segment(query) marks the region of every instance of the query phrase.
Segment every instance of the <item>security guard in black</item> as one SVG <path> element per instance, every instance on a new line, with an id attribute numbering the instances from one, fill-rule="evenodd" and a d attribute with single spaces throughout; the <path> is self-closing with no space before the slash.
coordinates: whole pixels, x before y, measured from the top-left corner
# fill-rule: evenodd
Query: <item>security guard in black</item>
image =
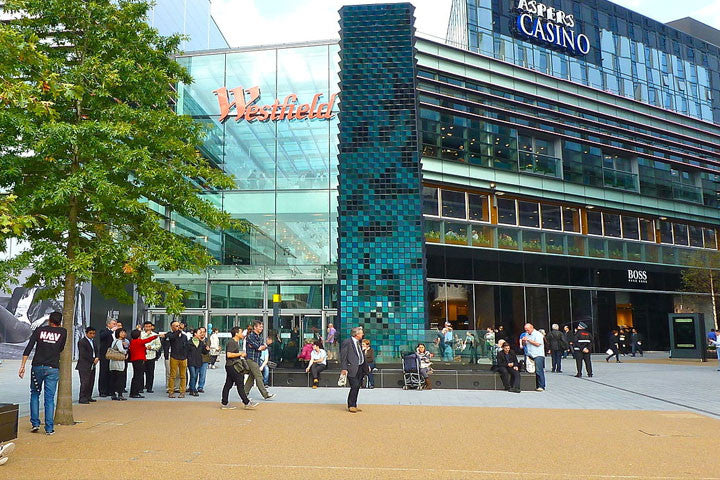
<path id="1" fill-rule="evenodd" d="M 576 377 L 582 377 L 582 364 L 585 363 L 585 365 L 588 377 L 592 377 L 593 375 L 591 359 L 591 355 L 593 343 L 593 335 L 587 330 L 587 326 L 582 322 L 578 323 L 577 331 L 572 342 L 573 351 L 576 363 L 577 372 Z"/>

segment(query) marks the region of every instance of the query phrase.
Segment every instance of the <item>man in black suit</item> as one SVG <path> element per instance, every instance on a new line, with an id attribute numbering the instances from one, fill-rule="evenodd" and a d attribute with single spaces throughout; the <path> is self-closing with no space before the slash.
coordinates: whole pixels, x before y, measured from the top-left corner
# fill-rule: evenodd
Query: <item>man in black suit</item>
<path id="1" fill-rule="evenodd" d="M 78 350 L 78 359 L 76 367 L 78 371 L 80 379 L 79 400 L 79 404 L 86 404 L 97 401 L 91 398 L 95 381 L 95 367 L 99 360 L 94 339 L 97 331 L 92 327 L 85 328 L 85 336 L 79 340 L 77 344 Z"/>
<path id="2" fill-rule="evenodd" d="M 361 411 L 357 406 L 357 397 L 364 377 L 368 372 L 368 366 L 363 354 L 361 342 L 364 335 L 362 327 L 354 327 L 351 331 L 351 337 L 342 342 L 340 357 L 340 366 L 342 370 L 342 374 L 346 375 L 350 384 L 350 390 L 347 401 L 348 405 L 348 411 L 355 413 Z"/>
<path id="3" fill-rule="evenodd" d="M 117 324 L 116 320 L 109 318 L 106 322 L 106 326 L 98 335 L 99 340 L 98 353 L 100 367 L 99 372 L 98 386 L 99 396 L 103 397 L 111 395 L 110 375 L 109 366 L 109 361 L 105 357 L 107 351 L 110 347 L 114 339 L 114 331 L 116 328 Z"/>
<path id="4" fill-rule="evenodd" d="M 510 344 L 506 341 L 503 345 L 502 350 L 497 355 L 497 365 L 505 390 L 515 393 L 520 393 L 520 377 L 518 361 L 516 354 L 510 349 Z"/>

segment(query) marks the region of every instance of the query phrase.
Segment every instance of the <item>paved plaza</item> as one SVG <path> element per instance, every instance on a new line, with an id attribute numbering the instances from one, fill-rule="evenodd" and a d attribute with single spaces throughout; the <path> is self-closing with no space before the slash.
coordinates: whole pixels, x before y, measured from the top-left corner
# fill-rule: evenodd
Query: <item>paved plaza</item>
<path id="1" fill-rule="evenodd" d="M 8 464 L 0 468 L 0 478 L 16 479 L 189 478 L 217 478 L 240 475 L 250 478 L 414 478 L 427 474 L 434 479 L 497 478 L 720 479 L 715 468 L 720 411 L 720 376 L 716 363 L 664 362 L 665 354 L 656 354 L 644 359 L 629 359 L 618 365 L 595 357 L 595 378 L 574 379 L 574 365 L 567 361 L 564 374 L 548 374 L 548 391 L 514 394 L 498 391 L 435 390 L 418 392 L 395 389 L 362 390 L 359 398 L 363 412 L 354 415 L 344 411 L 346 389 L 273 388 L 278 399 L 262 403 L 256 411 L 219 409 L 219 391 L 224 380 L 224 369 L 209 370 L 205 395 L 170 400 L 160 392 L 143 399 L 116 403 L 102 398 L 97 404 L 75 406 L 76 427 L 58 426 L 54 437 L 29 433 L 29 420 L 22 417 L 18 448 Z M 27 415 L 28 383 L 16 377 L 17 362 L 6 360 L 0 370 L 0 401 L 21 403 L 21 415 Z"/>

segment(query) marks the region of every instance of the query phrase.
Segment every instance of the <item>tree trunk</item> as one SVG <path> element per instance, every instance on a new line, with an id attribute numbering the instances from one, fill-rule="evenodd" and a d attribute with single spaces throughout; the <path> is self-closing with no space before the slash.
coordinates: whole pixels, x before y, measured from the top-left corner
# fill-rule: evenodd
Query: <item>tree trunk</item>
<path id="1" fill-rule="evenodd" d="M 715 298 L 714 283 L 713 272 L 711 269 L 710 274 L 710 285 L 713 314 L 714 329 L 718 329 L 717 315 L 716 296 Z"/>
<path id="2" fill-rule="evenodd" d="M 62 425 L 74 425 L 74 420 L 72 402 L 72 356 L 74 348 L 74 320 L 76 277 L 74 272 L 68 272 L 65 277 L 63 305 L 63 324 L 67 331 L 67 342 L 61 354 L 57 405 L 55 413 L 55 423 Z M 78 200 L 73 196 L 70 200 L 69 219 L 70 225 L 68 235 L 67 256 L 71 265 L 75 257 L 75 247 L 78 240 L 78 230 L 77 226 L 78 214 Z"/>
<path id="3" fill-rule="evenodd" d="M 55 413 L 55 423 L 61 425 L 74 425 L 74 421 L 72 401 L 72 375 L 73 371 L 72 366 L 72 355 L 75 347 L 74 342 L 74 320 L 75 298 L 75 285 L 76 283 L 75 274 L 68 273 L 65 279 L 63 303 L 63 324 L 67 331 L 67 341 L 60 358 L 60 366 L 57 405 Z"/>

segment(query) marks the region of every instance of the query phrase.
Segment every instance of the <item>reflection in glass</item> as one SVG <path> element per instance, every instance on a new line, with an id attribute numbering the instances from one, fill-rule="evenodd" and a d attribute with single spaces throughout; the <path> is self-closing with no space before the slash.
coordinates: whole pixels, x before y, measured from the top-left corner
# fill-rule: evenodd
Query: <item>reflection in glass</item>
<path id="1" fill-rule="evenodd" d="M 328 264 L 330 259 L 329 244 L 330 229 L 329 220 L 329 190 L 314 190 L 313 191 L 281 192 L 276 193 L 277 201 L 276 252 L 277 263 L 293 265 Z"/>
<path id="2" fill-rule="evenodd" d="M 526 305 L 526 322 L 533 324 L 536 329 L 544 329 L 547 334 L 550 331 L 548 305 L 548 299 L 547 288 L 537 288 L 525 287 Z"/>
<path id="3" fill-rule="evenodd" d="M 599 212 L 587 210 L 588 234 L 595 235 L 603 235 L 602 224 L 602 214 Z"/>
<path id="4" fill-rule="evenodd" d="M 687 246 L 689 242 L 688 241 L 688 226 L 684 224 L 673 223 L 674 242 L 676 245 L 680 245 Z"/>
<path id="5" fill-rule="evenodd" d="M 211 308 L 255 308 L 259 309 L 264 308 L 264 294 L 262 282 L 211 282 Z"/>
<path id="6" fill-rule="evenodd" d="M 541 206 L 542 220 L 542 228 L 545 229 L 558 230 L 562 230 L 561 217 L 561 209 L 559 206 L 542 204 Z"/>
<path id="7" fill-rule="evenodd" d="M 638 218 L 626 215 L 622 215 L 623 238 L 634 239 L 639 239 Z"/>
<path id="8" fill-rule="evenodd" d="M 437 216 L 438 214 L 438 201 L 437 197 L 438 193 L 438 189 L 433 187 L 423 187 L 422 196 L 423 214 Z"/>
<path id="9" fill-rule="evenodd" d="M 518 201 L 518 209 L 520 224 L 522 226 L 539 228 L 539 204 L 534 202 Z"/>
<path id="10" fill-rule="evenodd" d="M 579 208 L 565 207 L 563 209 L 563 230 L 567 232 L 571 232 L 580 233 L 581 231 L 580 219 Z"/>
<path id="11" fill-rule="evenodd" d="M 506 199 L 497 197 L 498 223 L 500 224 L 513 225 L 517 225 L 517 221 L 515 201 L 514 199 Z"/>
<path id="12" fill-rule="evenodd" d="M 488 196 L 486 195 L 468 194 L 468 204 L 469 220 L 489 222 L 489 205 Z"/>
<path id="13" fill-rule="evenodd" d="M 439 325 L 443 327 L 447 317 L 446 298 L 444 292 L 445 288 L 445 284 L 443 283 L 428 282 L 427 286 L 428 290 L 429 318 L 430 327 L 433 328 Z"/>
<path id="14" fill-rule="evenodd" d="M 603 213 L 604 236 L 614 237 L 618 238 L 621 237 L 620 216 L 617 214 Z"/>
<path id="15" fill-rule="evenodd" d="M 461 192 L 446 190 L 442 190 L 442 216 L 446 217 L 466 219 L 465 197 L 465 193 Z"/>
<path id="16" fill-rule="evenodd" d="M 704 242 L 705 248 L 717 248 L 716 239 L 716 233 L 714 229 L 703 228 L 704 238 Z"/>
<path id="17" fill-rule="evenodd" d="M 703 228 L 691 225 L 689 227 L 690 246 L 697 247 L 703 247 L 703 234 L 702 229 Z"/>
<path id="18" fill-rule="evenodd" d="M 641 240 L 653 242 L 655 241 L 655 231 L 653 221 L 647 219 L 641 218 L 639 219 Z"/>
<path id="19" fill-rule="evenodd" d="M 672 225 L 669 221 L 659 220 L 659 227 L 660 239 L 661 243 L 673 244 L 673 232 Z"/>

